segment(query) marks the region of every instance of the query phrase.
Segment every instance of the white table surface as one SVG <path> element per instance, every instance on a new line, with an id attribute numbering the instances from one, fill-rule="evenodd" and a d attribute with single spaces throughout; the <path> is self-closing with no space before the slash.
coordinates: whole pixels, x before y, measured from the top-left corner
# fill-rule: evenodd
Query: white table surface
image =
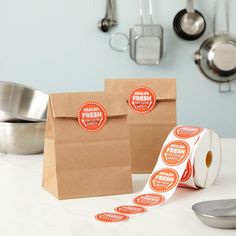
<path id="1" fill-rule="evenodd" d="M 0 236 L 81 236 L 94 235 L 98 236 L 115 235 L 155 236 L 176 235 L 197 236 L 210 235 L 219 236 L 236 235 L 236 230 L 226 230 L 216 229 L 206 226 L 199 221 L 191 210 L 191 206 L 196 202 L 208 200 L 219 199 L 236 198 L 236 140 L 222 139 L 223 155 L 222 166 L 219 177 L 214 185 L 207 189 L 197 190 L 178 188 L 176 192 L 169 202 L 159 208 L 153 210 L 149 213 L 138 216 L 134 219 L 118 226 L 111 224 L 96 223 L 93 219 L 94 214 L 97 213 L 112 210 L 115 206 L 124 204 L 130 199 L 132 195 L 120 195 L 59 201 L 46 192 L 41 186 L 42 170 L 42 155 L 28 156 L 4 155 L 0 153 Z M 134 192 L 141 191 L 148 178 L 148 175 L 133 175 Z"/>

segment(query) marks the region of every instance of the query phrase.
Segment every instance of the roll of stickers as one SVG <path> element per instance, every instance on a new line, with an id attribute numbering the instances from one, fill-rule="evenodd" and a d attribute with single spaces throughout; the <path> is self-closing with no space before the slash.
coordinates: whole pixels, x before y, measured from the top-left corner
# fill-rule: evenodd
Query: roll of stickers
<path id="1" fill-rule="evenodd" d="M 95 219 L 101 222 L 111 223 L 118 222 L 127 221 L 134 215 L 146 213 L 149 209 L 158 207 L 167 202 L 174 193 L 177 186 L 197 189 L 206 188 L 212 185 L 215 181 L 220 169 L 221 161 L 221 149 L 220 140 L 217 134 L 213 130 L 192 126 L 178 126 L 172 130 L 165 141 L 161 150 L 157 163 L 142 192 L 130 200 L 128 204 L 115 207 L 114 212 L 106 212 L 95 215 Z"/>

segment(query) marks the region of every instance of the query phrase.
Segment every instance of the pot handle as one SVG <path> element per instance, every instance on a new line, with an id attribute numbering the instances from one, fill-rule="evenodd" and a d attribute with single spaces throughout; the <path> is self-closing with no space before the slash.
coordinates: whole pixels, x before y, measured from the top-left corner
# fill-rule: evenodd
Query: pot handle
<path id="1" fill-rule="evenodd" d="M 195 12 L 194 5 L 194 0 L 187 0 L 186 9 L 187 12 L 190 13 L 194 13 Z"/>
<path id="2" fill-rule="evenodd" d="M 145 20 L 146 24 L 154 24 L 155 19 L 156 21 L 157 15 L 157 0 L 139 0 L 140 9 L 140 15 L 141 25 L 143 25 L 145 24 L 144 22 Z"/>
<path id="3" fill-rule="evenodd" d="M 219 9 L 220 1 L 223 1 L 221 0 L 215 0 L 214 7 L 214 12 L 213 16 L 214 14 L 213 21 L 213 32 L 215 36 L 217 34 L 216 30 L 217 32 L 217 25 L 216 27 L 217 22 L 216 22 L 218 17 L 219 18 L 218 14 L 217 14 Z M 229 0 L 224 0 L 224 9 L 226 28 L 226 34 L 229 34 L 229 30 L 230 26 L 229 21 Z"/>
<path id="4" fill-rule="evenodd" d="M 223 83 L 219 83 L 219 92 L 222 93 L 228 93 L 232 91 L 231 88 L 231 82 L 230 81 Z"/>

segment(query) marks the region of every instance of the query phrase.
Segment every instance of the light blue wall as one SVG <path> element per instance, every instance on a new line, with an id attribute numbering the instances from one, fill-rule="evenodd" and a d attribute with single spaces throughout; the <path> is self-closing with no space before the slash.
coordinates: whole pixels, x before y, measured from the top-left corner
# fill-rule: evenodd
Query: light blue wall
<path id="1" fill-rule="evenodd" d="M 176 37 L 172 29 L 172 21 L 176 13 L 185 6 L 185 0 L 158 0 L 159 8 L 159 19 L 165 30 L 165 55 L 160 65 L 155 67 L 139 66 L 129 59 L 128 53 L 117 53 L 111 50 L 108 45 L 108 34 L 101 33 L 96 27 L 97 22 L 104 14 L 105 0 L 9 0 L 0 2 L 0 79 L 13 81 L 29 85 L 49 93 L 53 92 L 99 90 L 103 90 L 103 79 L 107 77 L 173 77 L 177 78 L 178 99 L 177 106 L 179 124 L 191 124 L 214 128 L 222 137 L 236 137 L 236 85 L 231 86 L 234 92 L 230 94 L 219 94 L 218 85 L 204 78 L 193 62 L 193 54 L 198 48 L 202 40 L 212 29 L 212 10 L 213 0 L 196 0 L 196 6 L 204 15 L 208 24 L 206 33 L 203 38 L 194 42 L 183 41 Z M 139 7 L 138 0 L 117 0 L 119 26 L 110 33 L 122 31 L 127 33 L 129 28 L 132 24 L 139 23 Z M 236 1 L 232 0 L 231 9 L 231 31 L 236 34 Z"/>

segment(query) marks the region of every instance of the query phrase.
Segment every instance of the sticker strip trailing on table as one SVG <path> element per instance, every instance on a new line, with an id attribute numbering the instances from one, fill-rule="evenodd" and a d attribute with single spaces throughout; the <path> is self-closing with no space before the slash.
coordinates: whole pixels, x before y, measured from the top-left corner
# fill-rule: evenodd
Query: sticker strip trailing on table
<path id="1" fill-rule="evenodd" d="M 212 130 L 207 129 L 194 126 L 178 126 L 171 131 L 163 145 L 157 162 L 151 175 L 142 192 L 129 201 L 129 203 L 125 205 L 115 207 L 113 212 L 106 212 L 98 214 L 95 217 L 96 221 L 110 223 L 127 221 L 134 215 L 147 213 L 150 209 L 159 207 L 160 206 L 168 201 L 174 193 L 177 186 L 186 187 L 197 189 L 206 188 L 212 185 L 216 179 L 221 165 L 221 149 L 220 140 L 217 134 Z"/>

